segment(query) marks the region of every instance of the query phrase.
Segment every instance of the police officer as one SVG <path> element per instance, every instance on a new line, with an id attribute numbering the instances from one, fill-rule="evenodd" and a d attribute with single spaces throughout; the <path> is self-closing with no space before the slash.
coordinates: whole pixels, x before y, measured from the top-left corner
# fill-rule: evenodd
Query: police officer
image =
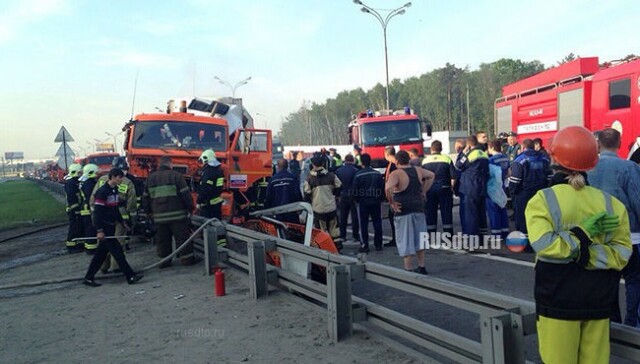
<path id="1" fill-rule="evenodd" d="M 425 204 L 426 218 L 427 228 L 428 232 L 436 232 L 437 226 L 438 209 L 439 207 L 443 226 L 443 232 L 453 234 L 453 218 L 452 214 L 453 206 L 453 198 L 452 187 L 455 181 L 456 171 L 453 162 L 449 156 L 442 153 L 442 143 L 438 140 L 434 140 L 431 144 L 431 154 L 426 156 L 423 160 L 422 167 L 434 173 L 435 175 L 434 181 L 427 193 L 427 200 Z"/>
<path id="2" fill-rule="evenodd" d="M 82 237 L 83 233 L 82 229 L 80 213 L 82 200 L 80 192 L 79 179 L 82 173 L 82 165 L 75 163 L 69 166 L 67 176 L 65 176 L 65 183 L 64 188 L 66 195 L 67 205 L 66 210 L 68 217 L 69 224 L 66 242 L 66 246 L 69 253 L 74 253 L 81 252 L 83 248 L 83 243 L 75 242 L 74 239 Z"/>
<path id="3" fill-rule="evenodd" d="M 94 164 L 88 164 L 83 167 L 83 173 L 79 180 L 80 180 L 80 191 L 82 198 L 82 205 L 80 213 L 84 230 L 84 237 L 87 238 L 96 236 L 96 232 L 92 220 L 92 207 L 90 200 L 97 181 L 98 166 Z M 98 240 L 87 240 L 84 242 L 85 252 L 88 254 L 93 255 L 98 247 Z"/>
<path id="4" fill-rule="evenodd" d="M 350 154 L 345 157 L 345 163 L 337 169 L 335 173 L 342 183 L 342 187 L 338 203 L 339 222 L 340 232 L 340 238 L 343 243 L 346 239 L 346 232 L 349 216 L 351 213 L 352 229 L 352 236 L 355 241 L 360 241 L 360 228 L 356 204 L 353 195 L 354 190 L 352 188 L 355 176 L 359 169 L 354 164 L 354 157 Z"/>
<path id="5" fill-rule="evenodd" d="M 284 158 L 277 161 L 277 172 L 270 180 L 268 184 L 265 203 L 265 208 L 271 208 L 302 201 L 302 197 L 299 180 L 294 174 L 288 171 L 288 161 Z M 300 223 L 298 214 L 295 212 L 290 212 L 276 215 L 276 219 L 281 221 L 298 224 Z"/>
<path id="6" fill-rule="evenodd" d="M 612 309 L 617 302 L 619 275 L 631 255 L 631 246 L 629 218 L 625 207 L 620 201 L 608 194 L 587 185 L 584 172 L 593 169 L 598 161 L 598 146 L 591 133 L 581 126 L 569 126 L 559 131 L 550 143 L 549 154 L 560 169 L 561 178 L 555 179 L 561 183 L 538 191 L 528 204 L 525 213 L 531 245 L 536 252 L 535 283 L 535 293 L 539 350 L 542 361 L 546 363 L 608 363 L 610 359 L 609 327 Z"/>
<path id="7" fill-rule="evenodd" d="M 514 209 L 515 225 L 516 230 L 520 231 L 526 234 L 527 230 L 524 213 L 527 203 L 531 197 L 535 195 L 537 191 L 548 186 L 551 176 L 550 161 L 543 155 L 534 149 L 534 142 L 530 139 L 525 139 L 522 144 L 525 150 L 515 158 L 511 166 L 511 175 L 509 178 L 509 186 L 510 194 L 513 200 Z"/>
<path id="8" fill-rule="evenodd" d="M 370 167 L 371 157 L 366 153 L 359 156 L 362 163 L 362 168 L 355 174 L 353 182 L 353 196 L 358 203 L 360 224 L 361 247 L 359 252 L 369 253 L 369 245 L 368 241 L 369 237 L 368 229 L 369 215 L 371 218 L 374 231 L 374 242 L 375 250 L 379 251 L 383 249 L 382 225 L 381 210 L 381 203 L 385 200 L 384 189 L 384 176 L 379 172 Z"/>
<path id="9" fill-rule="evenodd" d="M 486 214 L 486 206 L 487 184 L 489 176 L 489 166 L 488 155 L 480 149 L 476 136 L 469 136 L 466 141 L 466 146 L 461 157 L 456 163 L 456 168 L 461 171 L 460 184 L 460 193 L 464 194 L 464 216 L 463 233 L 470 235 L 488 234 Z"/>
<path id="10" fill-rule="evenodd" d="M 335 148 L 329 148 L 329 156 L 330 162 L 329 171 L 334 172 L 340 167 L 344 164 L 342 158 Z"/>
<path id="11" fill-rule="evenodd" d="M 224 175 L 221 168 L 221 164 L 217 159 L 213 150 L 209 149 L 204 151 L 199 158 L 199 162 L 203 164 L 202 175 L 198 189 L 197 203 L 200 215 L 206 218 L 213 218 L 222 219 L 222 206 L 223 200 L 221 196 L 224 186 Z"/>

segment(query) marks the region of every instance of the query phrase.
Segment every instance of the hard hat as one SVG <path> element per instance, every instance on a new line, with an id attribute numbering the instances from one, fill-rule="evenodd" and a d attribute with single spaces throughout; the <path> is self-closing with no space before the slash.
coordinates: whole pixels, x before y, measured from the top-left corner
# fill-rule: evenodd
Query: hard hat
<path id="1" fill-rule="evenodd" d="M 80 164 L 76 163 L 72 164 L 71 164 L 68 169 L 68 176 L 69 178 L 78 177 L 81 171 L 82 171 L 82 167 Z"/>
<path id="2" fill-rule="evenodd" d="M 507 139 L 508 135 L 506 132 L 500 132 L 497 137 L 500 139 Z"/>
<path id="3" fill-rule="evenodd" d="M 559 131 L 550 141 L 548 151 L 555 163 L 567 169 L 574 171 L 587 171 L 594 168 L 598 161 L 598 146 L 596 140 L 590 131 L 581 126 L 569 126 Z"/>
<path id="4" fill-rule="evenodd" d="M 112 162 L 112 166 L 113 168 L 117 168 L 123 170 L 128 170 L 129 168 L 129 166 L 127 162 L 125 157 L 115 157 Z"/>
<path id="5" fill-rule="evenodd" d="M 88 179 L 97 177 L 98 167 L 96 164 L 91 163 L 86 165 L 83 168 L 83 176 L 87 178 Z"/>
<path id="6" fill-rule="evenodd" d="M 215 155 L 215 153 L 212 149 L 208 149 L 204 151 L 203 151 L 200 157 L 199 156 L 199 161 L 204 164 L 207 164 L 213 167 L 217 167 L 221 164 L 217 159 Z"/>

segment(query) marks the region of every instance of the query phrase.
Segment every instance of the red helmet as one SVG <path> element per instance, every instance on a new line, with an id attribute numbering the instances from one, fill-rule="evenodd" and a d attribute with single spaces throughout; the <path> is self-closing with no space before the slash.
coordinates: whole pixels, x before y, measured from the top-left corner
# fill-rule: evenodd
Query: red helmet
<path id="1" fill-rule="evenodd" d="M 548 151 L 554 162 L 567 169 L 575 171 L 587 171 L 595 167 L 599 158 L 597 141 L 591 132 L 587 129 L 581 126 L 569 126 L 559 131 L 550 141 Z"/>

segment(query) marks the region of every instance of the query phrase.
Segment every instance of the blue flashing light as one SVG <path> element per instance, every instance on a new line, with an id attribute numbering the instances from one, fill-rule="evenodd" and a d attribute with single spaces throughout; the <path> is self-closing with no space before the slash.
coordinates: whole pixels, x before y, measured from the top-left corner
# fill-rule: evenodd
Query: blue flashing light
<path id="1" fill-rule="evenodd" d="M 373 111 L 370 109 L 368 109 L 367 112 L 367 116 L 369 117 L 373 117 L 374 115 Z"/>
<path id="2" fill-rule="evenodd" d="M 406 116 L 407 115 L 411 114 L 411 110 L 409 106 L 405 106 L 404 108 L 404 112 Z"/>

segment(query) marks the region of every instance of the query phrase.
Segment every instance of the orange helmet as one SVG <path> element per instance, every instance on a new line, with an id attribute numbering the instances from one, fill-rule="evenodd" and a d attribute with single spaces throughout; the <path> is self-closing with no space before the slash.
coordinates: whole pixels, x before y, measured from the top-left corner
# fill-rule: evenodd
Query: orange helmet
<path id="1" fill-rule="evenodd" d="M 554 162 L 567 169 L 575 171 L 587 171 L 594 168 L 598 161 L 598 147 L 597 142 L 592 133 L 587 129 L 581 126 L 569 126 L 559 131 L 550 141 L 548 151 Z"/>

